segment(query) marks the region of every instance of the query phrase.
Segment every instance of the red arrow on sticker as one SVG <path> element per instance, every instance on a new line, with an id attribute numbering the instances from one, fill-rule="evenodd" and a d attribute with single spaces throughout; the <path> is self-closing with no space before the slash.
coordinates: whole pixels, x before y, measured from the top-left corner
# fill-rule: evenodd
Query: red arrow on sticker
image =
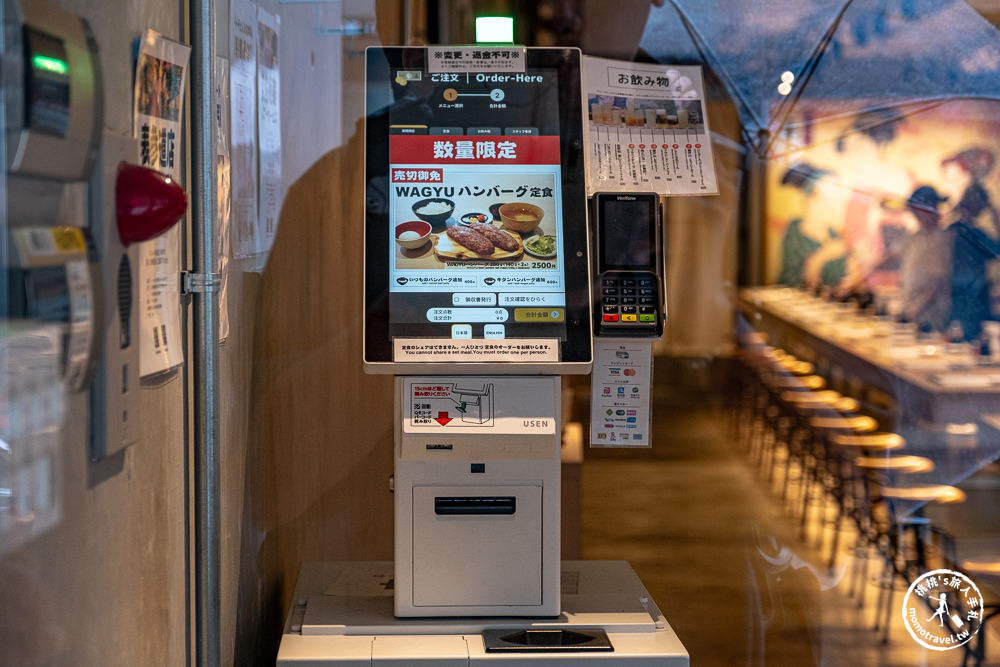
<path id="1" fill-rule="evenodd" d="M 440 411 L 438 415 L 439 416 L 433 419 L 443 426 L 452 421 L 452 418 L 448 417 L 448 411 Z"/>

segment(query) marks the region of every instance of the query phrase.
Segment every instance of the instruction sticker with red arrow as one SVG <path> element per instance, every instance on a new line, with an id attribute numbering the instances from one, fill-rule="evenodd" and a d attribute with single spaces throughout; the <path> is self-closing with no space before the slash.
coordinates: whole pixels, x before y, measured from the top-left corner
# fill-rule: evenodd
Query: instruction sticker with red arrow
<path id="1" fill-rule="evenodd" d="M 517 378 L 460 376 L 456 377 L 440 377 L 406 378 L 403 395 L 407 398 L 404 417 L 404 433 L 480 433 L 484 431 L 507 434 L 529 433 L 554 434 L 557 423 L 557 398 L 559 390 L 558 378 L 544 377 Z"/>

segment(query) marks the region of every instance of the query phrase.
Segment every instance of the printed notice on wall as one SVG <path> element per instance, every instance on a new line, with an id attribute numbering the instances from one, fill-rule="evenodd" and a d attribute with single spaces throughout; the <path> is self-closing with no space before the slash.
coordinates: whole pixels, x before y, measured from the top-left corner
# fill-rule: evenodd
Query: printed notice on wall
<path id="1" fill-rule="evenodd" d="M 281 171 L 280 81 L 279 72 L 279 38 L 280 18 L 258 8 L 257 13 L 258 48 L 257 53 L 257 108 L 258 114 L 259 176 L 258 236 L 260 243 L 259 251 L 266 254 L 270 251 L 275 236 L 281 199 L 282 176 Z"/>
<path id="2" fill-rule="evenodd" d="M 585 133 L 587 140 L 587 194 L 604 191 L 651 191 L 667 195 L 692 195 L 717 194 L 718 190 L 704 96 L 704 86 L 701 67 L 660 65 L 584 57 L 582 61 L 586 110 Z"/>
<path id="3" fill-rule="evenodd" d="M 169 40 L 148 29 L 141 39 L 137 61 L 134 94 L 134 136 L 139 140 L 141 164 L 159 171 L 178 181 L 181 174 L 181 124 L 184 102 L 185 81 L 190 47 Z M 140 375 L 146 377 L 167 371 L 183 363 L 179 282 L 180 225 L 175 225 L 169 231 L 138 246 Z"/>
<path id="4" fill-rule="evenodd" d="M 257 217 L 258 195 L 256 120 L 257 116 L 256 72 L 257 62 L 257 17 L 255 5 L 246 0 L 232 0 L 230 7 L 230 70 L 231 206 L 231 238 L 233 255 L 237 258 L 252 257 L 260 251 Z"/>
<path id="5" fill-rule="evenodd" d="M 652 345 L 650 341 L 619 339 L 595 339 L 592 379 L 591 430 L 590 443 L 592 447 L 651 447 L 649 430 L 650 426 L 652 361 Z"/>

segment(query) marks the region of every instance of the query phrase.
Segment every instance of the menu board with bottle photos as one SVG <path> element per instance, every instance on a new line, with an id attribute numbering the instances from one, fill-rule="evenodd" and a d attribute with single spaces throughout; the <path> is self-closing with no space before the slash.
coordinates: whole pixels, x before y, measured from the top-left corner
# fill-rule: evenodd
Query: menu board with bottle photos
<path id="1" fill-rule="evenodd" d="M 603 191 L 653 191 L 666 195 L 691 195 L 718 194 L 718 189 L 704 98 L 704 86 L 701 67 L 659 65 L 585 57 L 582 66 L 586 112 L 585 133 L 587 140 L 587 194 Z"/>

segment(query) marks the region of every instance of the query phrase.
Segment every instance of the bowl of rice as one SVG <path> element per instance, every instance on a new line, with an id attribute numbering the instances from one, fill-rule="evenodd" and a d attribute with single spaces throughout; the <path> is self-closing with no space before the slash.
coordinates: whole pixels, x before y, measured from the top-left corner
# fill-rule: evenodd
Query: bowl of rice
<path id="1" fill-rule="evenodd" d="M 420 219 L 431 224 L 435 231 L 442 231 L 445 227 L 447 221 L 454 211 L 455 207 L 455 203 L 449 199 L 441 198 L 429 198 L 420 200 L 414 203 L 412 207 L 413 213 Z"/>

